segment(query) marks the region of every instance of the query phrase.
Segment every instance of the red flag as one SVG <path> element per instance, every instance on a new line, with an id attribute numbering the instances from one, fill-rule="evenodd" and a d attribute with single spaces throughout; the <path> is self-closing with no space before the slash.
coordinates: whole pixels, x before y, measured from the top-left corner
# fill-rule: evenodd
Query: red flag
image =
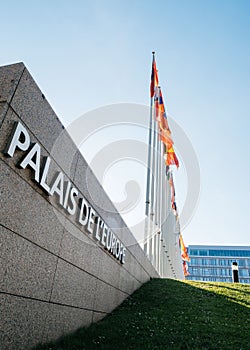
<path id="1" fill-rule="evenodd" d="M 151 75 L 150 93 L 151 98 L 153 97 L 155 93 L 155 89 L 158 85 L 158 73 L 157 71 L 155 57 L 153 52 L 152 70 Z"/>

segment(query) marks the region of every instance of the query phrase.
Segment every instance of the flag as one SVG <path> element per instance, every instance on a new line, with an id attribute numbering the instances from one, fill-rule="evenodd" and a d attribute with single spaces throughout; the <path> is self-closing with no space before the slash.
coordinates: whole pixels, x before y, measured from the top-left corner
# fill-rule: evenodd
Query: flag
<path id="1" fill-rule="evenodd" d="M 168 123 L 167 116 L 163 100 L 163 96 L 161 90 L 159 86 L 158 71 L 156 65 L 155 54 L 153 51 L 152 69 L 151 76 L 150 91 L 150 95 L 154 102 L 153 107 L 154 115 L 158 123 L 158 127 L 159 135 L 160 139 L 164 145 L 164 155 L 166 166 L 175 165 L 179 168 L 179 162 L 174 150 L 173 145 L 174 144 L 171 133 Z"/>
<path id="2" fill-rule="evenodd" d="M 165 154 L 166 152 L 166 151 L 172 148 L 174 143 L 172 139 L 171 134 L 168 130 L 162 129 L 159 128 L 159 136 L 161 140 L 166 147 L 166 149 Z M 170 165 L 172 164 L 167 164 Z"/>
<path id="3" fill-rule="evenodd" d="M 190 274 L 188 270 L 188 265 L 186 261 L 183 261 L 183 268 L 184 276 L 186 277 L 190 275 Z"/>
<path id="4" fill-rule="evenodd" d="M 150 96 L 151 98 L 154 97 L 155 91 L 155 89 L 158 85 L 158 72 L 156 67 L 156 63 L 155 59 L 154 52 L 153 53 L 152 69 L 151 76 L 150 92 Z"/>
<path id="5" fill-rule="evenodd" d="M 156 107 L 157 107 L 156 119 L 157 119 L 160 130 L 161 128 L 161 120 L 162 116 L 165 111 L 164 103 L 163 102 L 163 98 L 162 94 L 161 89 L 159 86 L 157 89 L 158 101 L 158 103 Z"/>
<path id="6" fill-rule="evenodd" d="M 158 93 L 159 96 L 158 101 L 158 105 L 157 118 L 159 129 L 159 136 L 161 140 L 168 150 L 169 149 L 173 146 L 174 143 L 172 138 L 170 129 L 168 124 L 166 112 L 163 100 L 163 97 L 162 92 L 160 88 L 157 89 L 159 90 Z"/>
<path id="7" fill-rule="evenodd" d="M 167 148 L 166 158 L 165 156 L 166 164 L 167 165 L 176 165 L 177 169 L 179 166 L 179 162 L 174 150 L 173 146 L 168 149 Z"/>
<path id="8" fill-rule="evenodd" d="M 188 254 L 187 249 L 184 243 L 183 238 L 181 232 L 180 235 L 179 240 L 181 251 L 182 260 L 186 261 L 190 261 L 189 255 Z"/>
<path id="9" fill-rule="evenodd" d="M 160 127 L 166 129 L 164 128 L 168 128 L 167 120 L 166 122 L 165 124 L 164 118 L 165 120 L 164 115 L 166 118 L 165 108 L 163 100 L 163 97 L 162 92 L 160 86 L 159 89 L 159 117 L 158 121 L 160 125 Z"/>
<path id="10" fill-rule="evenodd" d="M 156 86 L 154 90 L 154 116 L 157 121 L 159 118 L 159 92 L 160 90 L 158 86 Z"/>
<path id="11" fill-rule="evenodd" d="M 174 210 L 175 196 L 175 189 L 174 185 L 172 172 L 170 172 L 169 183 L 171 191 L 171 205 Z"/>

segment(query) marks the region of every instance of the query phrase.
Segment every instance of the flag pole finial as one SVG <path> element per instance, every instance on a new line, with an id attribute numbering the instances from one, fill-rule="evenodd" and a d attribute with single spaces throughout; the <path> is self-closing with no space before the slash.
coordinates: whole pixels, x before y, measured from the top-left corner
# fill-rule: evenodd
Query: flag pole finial
<path id="1" fill-rule="evenodd" d="M 155 51 L 152 51 L 152 54 L 155 55 Z"/>

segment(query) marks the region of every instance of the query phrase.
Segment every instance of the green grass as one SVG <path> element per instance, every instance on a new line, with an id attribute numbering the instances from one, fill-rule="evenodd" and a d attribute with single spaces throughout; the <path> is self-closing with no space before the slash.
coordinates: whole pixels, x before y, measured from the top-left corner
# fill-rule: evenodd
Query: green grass
<path id="1" fill-rule="evenodd" d="M 217 283 L 185 282 L 167 279 L 154 279 L 143 286 L 130 297 L 117 309 L 103 320 L 86 328 L 80 329 L 73 334 L 64 337 L 53 343 L 37 347 L 40 350 L 48 349 L 55 350 L 93 350 L 97 349 L 140 350 L 154 349 L 203 350 L 219 350 L 224 349 L 231 350 L 250 349 L 250 285 L 242 284 Z"/>

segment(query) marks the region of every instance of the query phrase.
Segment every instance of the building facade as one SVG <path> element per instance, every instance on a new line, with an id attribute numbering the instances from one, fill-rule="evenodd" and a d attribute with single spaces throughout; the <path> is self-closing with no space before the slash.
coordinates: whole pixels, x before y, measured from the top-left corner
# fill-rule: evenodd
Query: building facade
<path id="1" fill-rule="evenodd" d="M 250 283 L 250 246 L 219 246 L 197 245 L 190 245 L 188 248 L 188 252 L 190 257 L 189 270 L 190 275 L 186 278 L 189 280 L 219 282 L 233 282 L 232 273 L 232 263 L 236 261 L 238 265 L 239 283 Z"/>

